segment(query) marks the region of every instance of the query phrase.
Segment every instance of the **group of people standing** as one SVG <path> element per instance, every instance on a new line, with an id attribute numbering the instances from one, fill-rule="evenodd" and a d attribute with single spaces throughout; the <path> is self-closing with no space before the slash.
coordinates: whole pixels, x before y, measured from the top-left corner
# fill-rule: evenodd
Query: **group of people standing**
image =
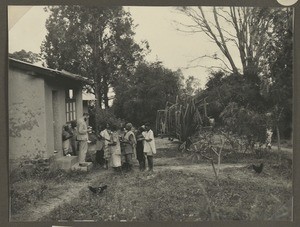
<path id="1" fill-rule="evenodd" d="M 148 123 L 138 128 L 138 130 L 134 130 L 132 123 L 126 123 L 125 128 L 107 124 L 102 126 L 97 133 L 94 133 L 91 127 L 87 126 L 87 121 L 89 117 L 88 113 L 84 113 L 83 117 L 76 122 L 71 122 L 71 126 L 64 126 L 62 135 L 64 155 L 68 156 L 73 155 L 78 155 L 79 159 L 79 165 L 84 165 L 88 149 L 88 144 L 95 142 L 96 146 L 96 153 L 95 158 L 98 163 L 103 159 L 103 165 L 105 169 L 112 167 L 117 171 L 121 171 L 123 170 L 128 171 L 132 170 L 134 157 L 138 160 L 140 170 L 142 171 L 146 170 L 146 160 L 148 163 L 148 170 L 153 172 L 153 156 L 156 152 L 154 134 Z"/>

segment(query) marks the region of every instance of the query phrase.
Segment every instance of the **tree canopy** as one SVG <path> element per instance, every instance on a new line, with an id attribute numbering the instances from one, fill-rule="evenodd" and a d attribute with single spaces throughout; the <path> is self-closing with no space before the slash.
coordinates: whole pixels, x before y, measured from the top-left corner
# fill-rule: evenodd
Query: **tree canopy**
<path id="1" fill-rule="evenodd" d="M 62 69 L 88 77 L 94 80 L 94 84 L 90 90 L 94 92 L 97 99 L 97 109 L 101 108 L 103 101 L 106 108 L 109 108 L 108 101 L 109 101 L 108 94 L 110 85 L 115 87 L 121 77 L 127 77 L 131 75 L 138 61 L 142 59 L 143 54 L 143 50 L 148 48 L 147 41 L 140 45 L 135 42 L 133 38 L 134 34 L 134 25 L 130 14 L 124 11 L 122 7 L 109 7 L 83 6 L 76 5 L 72 6 L 50 6 L 45 9 L 51 13 L 46 22 L 46 27 L 48 31 L 46 38 L 41 47 L 42 52 L 48 67 L 56 69 Z"/>
<path id="2" fill-rule="evenodd" d="M 120 84 L 121 86 L 116 87 L 116 92 L 117 96 L 113 106 L 117 116 L 128 120 L 135 124 L 140 125 L 146 122 L 155 123 L 157 110 L 165 108 L 167 102 L 175 103 L 177 95 L 179 94 L 182 84 L 183 74 L 179 71 L 173 71 L 162 66 L 159 62 L 151 63 L 142 62 L 138 65 L 134 74 L 127 83 Z"/>
<path id="3" fill-rule="evenodd" d="M 31 63 L 35 63 L 40 61 L 41 59 L 39 54 L 34 53 L 30 51 L 28 51 L 28 52 L 23 49 L 21 51 L 17 51 L 13 53 L 9 53 L 9 57 L 26 62 Z"/>

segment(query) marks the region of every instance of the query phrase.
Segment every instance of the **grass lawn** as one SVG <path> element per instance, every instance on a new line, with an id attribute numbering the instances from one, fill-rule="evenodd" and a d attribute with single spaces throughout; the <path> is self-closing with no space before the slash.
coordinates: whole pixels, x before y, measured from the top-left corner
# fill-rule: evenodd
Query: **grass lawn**
<path id="1" fill-rule="evenodd" d="M 97 196 L 91 193 L 86 189 L 82 190 L 80 197 L 73 201 L 60 207 L 41 219 L 46 221 L 53 220 L 83 220 L 106 221 L 168 221 L 172 220 L 177 221 L 225 220 L 266 220 L 271 218 L 281 206 L 291 198 L 292 184 L 283 179 L 277 179 L 264 175 L 256 176 L 247 169 L 241 169 L 237 171 L 235 168 L 224 169 L 221 179 L 219 187 L 216 186 L 213 176 L 209 171 L 198 172 L 197 170 L 188 171 L 180 170 L 162 170 L 152 175 L 137 172 L 123 176 L 112 173 L 100 176 L 96 182 L 106 182 L 109 186 L 108 190 L 101 195 Z"/>
<path id="2" fill-rule="evenodd" d="M 154 161 L 154 173 L 140 172 L 136 166 L 133 172 L 124 174 L 116 173 L 111 170 L 107 171 L 97 168 L 89 173 L 67 173 L 53 174 L 47 177 L 29 177 L 14 182 L 11 187 L 12 209 L 15 219 L 22 221 L 27 210 L 38 209 L 42 201 L 50 202 L 59 195 L 63 198 L 68 196 L 68 191 L 78 189 L 78 193 L 71 198 L 58 202 L 56 206 L 48 207 L 44 214 L 36 217 L 38 221 L 74 220 L 107 221 L 191 221 L 214 220 L 267 220 L 271 219 L 284 220 L 291 220 L 292 177 L 291 154 L 284 154 L 279 162 L 276 154 L 268 153 L 258 159 L 252 154 L 240 157 L 237 163 L 233 153 L 225 154 L 219 177 L 219 185 L 218 187 L 211 167 L 204 159 L 192 163 L 190 158 L 179 153 L 175 146 L 160 146 Z M 109 188 L 100 195 L 95 195 L 88 190 L 87 185 L 98 186 L 102 184 L 107 184 Z M 254 173 L 248 164 L 260 162 L 264 160 L 265 166 L 263 172 L 259 174 Z M 31 203 L 26 202 L 29 199 Z"/>

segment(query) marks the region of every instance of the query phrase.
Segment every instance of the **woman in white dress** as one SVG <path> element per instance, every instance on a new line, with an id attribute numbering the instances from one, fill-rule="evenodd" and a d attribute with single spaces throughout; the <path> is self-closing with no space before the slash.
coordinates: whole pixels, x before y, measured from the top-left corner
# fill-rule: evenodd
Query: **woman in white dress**
<path id="1" fill-rule="evenodd" d="M 111 137 L 108 130 L 110 126 L 109 125 L 108 123 L 105 128 L 104 126 L 103 128 L 104 128 L 100 133 L 101 138 L 102 138 L 103 143 L 104 147 L 103 145 L 104 154 L 105 164 L 105 168 L 108 169 L 109 163 L 109 159 L 110 161 L 111 155 L 109 145 L 110 142 L 111 144 Z"/>
<path id="2" fill-rule="evenodd" d="M 121 169 L 121 150 L 119 138 L 119 134 L 117 132 L 115 127 L 113 125 L 111 128 L 112 131 L 110 137 L 110 141 L 109 145 L 111 157 L 111 165 L 116 171 L 120 171 Z"/>

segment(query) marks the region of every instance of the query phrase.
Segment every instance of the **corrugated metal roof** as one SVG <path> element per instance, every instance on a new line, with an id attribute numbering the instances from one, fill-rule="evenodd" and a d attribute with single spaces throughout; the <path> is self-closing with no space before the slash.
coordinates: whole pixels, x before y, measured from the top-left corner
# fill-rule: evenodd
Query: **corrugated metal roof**
<path id="1" fill-rule="evenodd" d="M 13 67 L 25 70 L 29 70 L 33 72 L 35 72 L 40 75 L 52 77 L 56 77 L 57 78 L 61 77 L 86 83 L 87 84 L 92 85 L 93 83 L 93 81 L 91 79 L 75 74 L 68 72 L 64 70 L 61 71 L 44 67 L 39 66 L 29 63 L 15 59 L 11 58 L 9 58 L 9 67 Z"/>

